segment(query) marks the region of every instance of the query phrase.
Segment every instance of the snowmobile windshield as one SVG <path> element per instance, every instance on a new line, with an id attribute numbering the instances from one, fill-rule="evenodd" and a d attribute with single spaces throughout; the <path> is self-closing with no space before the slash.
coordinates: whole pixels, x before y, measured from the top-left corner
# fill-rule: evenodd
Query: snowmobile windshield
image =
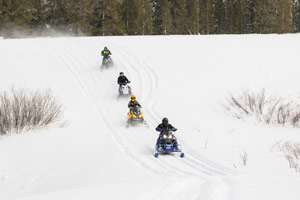
<path id="1" fill-rule="evenodd" d="M 133 107 L 132 111 L 135 115 L 140 113 L 140 109 L 136 106 L 134 107 Z"/>

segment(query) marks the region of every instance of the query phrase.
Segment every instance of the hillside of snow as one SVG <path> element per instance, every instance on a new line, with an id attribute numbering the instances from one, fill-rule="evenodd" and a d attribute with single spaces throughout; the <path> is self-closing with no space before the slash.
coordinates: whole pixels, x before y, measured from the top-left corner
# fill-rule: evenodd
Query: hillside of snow
<path id="1" fill-rule="evenodd" d="M 6 91 L 13 86 L 17 88 L 50 88 L 63 104 L 68 125 L 64 128 L 52 126 L 22 134 L 0 136 L 0 200 L 58 200 L 107 199 L 216 200 L 280 200 L 285 199 L 300 200 L 300 174 L 291 169 L 283 153 L 274 148 L 279 141 L 300 142 L 300 129 L 267 125 L 252 121 L 234 119 L 222 106 L 229 93 L 234 94 L 240 93 L 243 89 L 257 90 L 263 88 L 268 92 L 300 99 L 299 35 L 248 35 L 246 36 L 164 36 L 53 38 L 0 40 L 0 91 Z M 126 128 L 127 108 L 128 99 L 117 99 L 118 89 L 117 78 L 121 70 L 129 78 L 134 95 L 142 105 L 145 118 L 150 124 L 149 128 L 143 126 Z M 186 156 L 182 159 L 177 155 L 162 155 L 156 158 L 152 155 L 158 134 L 155 129 L 163 117 L 168 117 L 171 124 L 179 129 L 175 134 Z M 105 45 L 112 51 L 112 58 L 116 64 L 116 68 L 100 72 L 101 59 L 100 53 Z M 241 151 L 248 154 L 248 164 L 244 167 L 240 156 Z"/>

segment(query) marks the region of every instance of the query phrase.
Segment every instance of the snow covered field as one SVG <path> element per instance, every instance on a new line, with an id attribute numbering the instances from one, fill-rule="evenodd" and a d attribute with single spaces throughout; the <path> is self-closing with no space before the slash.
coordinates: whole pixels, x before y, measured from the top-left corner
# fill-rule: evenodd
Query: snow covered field
<path id="1" fill-rule="evenodd" d="M 170 36 L 73 38 L 0 40 L 0 90 L 7 90 L 13 85 L 18 88 L 51 88 L 65 106 L 65 117 L 70 125 L 64 128 L 54 127 L 18 135 L 0 136 L 0 200 L 33 200 L 132 199 L 237 200 L 300 200 L 300 174 L 291 169 L 283 154 L 273 146 L 280 141 L 289 141 L 300 142 L 300 129 L 270 126 L 251 121 L 236 120 L 223 110 L 222 103 L 230 93 L 239 93 L 245 88 L 253 90 L 264 88 L 271 94 L 275 93 L 285 96 L 293 96 L 298 102 L 300 98 L 299 61 L 299 52 L 300 40 L 299 35 L 250 35 L 246 36 Z M 118 86 L 116 82 L 120 71 L 124 72 L 131 82 L 132 89 L 138 100 L 142 104 L 145 118 L 150 124 L 150 128 L 142 127 L 125 128 L 128 100 L 117 100 Z M 153 150 L 158 134 L 154 129 L 161 121 L 162 117 L 168 117 L 170 121 L 178 130 L 175 134 L 187 157 L 181 158 L 177 155 L 153 157 Z M 117 68 L 101 72 L 99 68 L 101 61 L 100 52 L 105 45 L 110 49 Z M 239 152 L 248 153 L 248 164 L 244 167 Z"/>

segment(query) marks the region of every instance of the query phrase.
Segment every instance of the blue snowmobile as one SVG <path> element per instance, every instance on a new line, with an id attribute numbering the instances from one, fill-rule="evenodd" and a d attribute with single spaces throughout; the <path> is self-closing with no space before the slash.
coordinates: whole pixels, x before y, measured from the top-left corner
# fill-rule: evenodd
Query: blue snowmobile
<path id="1" fill-rule="evenodd" d="M 178 143 L 176 138 L 171 130 L 163 130 L 160 135 L 157 141 L 156 146 L 154 152 L 154 156 L 157 157 L 158 157 L 159 154 L 170 154 L 174 152 L 176 152 L 180 153 L 180 157 L 184 157 L 184 153 L 182 151 L 181 147 Z"/>

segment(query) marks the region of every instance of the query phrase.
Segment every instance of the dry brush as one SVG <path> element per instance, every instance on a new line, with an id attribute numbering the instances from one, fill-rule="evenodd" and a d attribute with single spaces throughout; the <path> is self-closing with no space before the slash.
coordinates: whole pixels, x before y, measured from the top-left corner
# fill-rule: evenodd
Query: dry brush
<path id="1" fill-rule="evenodd" d="M 244 90 L 241 94 L 237 95 L 230 95 L 226 103 L 223 103 L 224 108 L 231 114 L 235 117 L 239 119 L 244 119 L 250 117 L 252 117 L 267 124 L 288 125 L 295 127 L 300 127 L 300 105 L 287 98 L 283 98 L 278 96 L 272 95 L 266 95 L 265 89 L 263 89 L 256 93 L 251 92 L 248 90 Z"/>
<path id="2" fill-rule="evenodd" d="M 50 90 L 40 90 L 20 89 L 16 89 L 12 88 L 10 91 L 6 91 L 0 92 L 0 134 L 19 133 L 30 130 L 47 126 L 47 125 L 59 122 L 62 120 L 63 108 L 59 102 L 57 98 L 55 98 Z"/>
<path id="3" fill-rule="evenodd" d="M 284 155 L 289 164 L 290 169 L 291 168 L 294 168 L 296 172 L 299 172 L 300 170 L 300 164 L 299 166 L 300 160 L 300 143 L 298 142 L 285 141 L 285 142 L 280 141 L 273 146 L 276 147 L 279 151 L 283 152 Z"/>

